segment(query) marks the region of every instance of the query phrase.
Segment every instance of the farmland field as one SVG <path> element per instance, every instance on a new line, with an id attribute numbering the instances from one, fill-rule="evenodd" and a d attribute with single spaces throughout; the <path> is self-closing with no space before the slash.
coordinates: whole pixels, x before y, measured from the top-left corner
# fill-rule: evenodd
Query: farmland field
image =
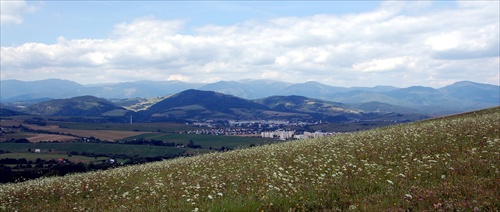
<path id="1" fill-rule="evenodd" d="M 15 153 L 24 153 L 28 151 L 28 149 L 34 150 L 35 149 L 39 149 L 43 152 L 52 152 L 65 153 L 74 151 L 77 152 L 83 152 L 99 154 L 109 154 L 116 155 L 120 154 L 132 156 L 137 155 L 143 157 L 150 157 L 168 155 L 175 155 L 183 152 L 184 150 L 179 148 L 171 147 L 159 146 L 137 145 L 113 144 L 89 143 L 0 143 L 0 150 L 9 151 Z"/>
<path id="2" fill-rule="evenodd" d="M 76 137 L 63 135 L 45 134 L 33 134 L 33 136 L 30 136 L 26 138 L 31 142 L 50 141 L 68 141 L 72 140 L 77 139 Z"/>
<path id="3" fill-rule="evenodd" d="M 135 131 L 115 130 L 98 130 L 100 129 L 92 130 L 85 130 L 75 129 L 61 128 L 57 126 L 53 125 L 47 126 L 25 125 L 32 129 L 37 130 L 44 130 L 48 131 L 53 132 L 68 134 L 84 137 L 93 137 L 98 138 L 102 140 L 106 140 L 113 141 L 117 139 L 119 139 L 144 133 L 144 132 Z"/>
<path id="4" fill-rule="evenodd" d="M 102 124 L 98 123 L 84 123 L 72 122 L 50 121 L 46 121 L 46 126 L 40 126 L 33 124 L 27 124 L 22 121 L 28 119 L 31 117 L 19 116 L 12 120 L 3 120 L 0 122 L 1 126 L 15 126 L 22 125 L 34 130 L 40 130 L 63 134 L 69 134 L 82 137 L 94 137 L 99 139 L 112 141 L 142 134 L 148 132 L 163 132 L 174 133 L 183 132 L 187 130 L 194 130 L 201 129 L 203 128 L 190 125 L 175 123 L 136 123 L 132 124 L 124 123 L 106 123 Z M 19 138 L 15 135 L 7 135 L 11 138 Z"/>
<path id="5" fill-rule="evenodd" d="M 0 185 L 0 211 L 31 211 L 35 208 L 41 211 L 97 210 L 108 211 L 343 211 L 347 210 L 362 211 L 498 211 L 500 207 L 500 120 L 500 107 L 454 116 L 335 136 L 267 145 L 221 153 L 214 153 L 153 163 L 62 177 L 41 179 L 15 184 Z"/>
<path id="6" fill-rule="evenodd" d="M 89 157 L 77 155 L 74 155 L 70 157 L 69 158 L 67 154 L 47 153 L 7 153 L 3 154 L 0 154 L 0 159 L 5 158 L 9 158 L 20 159 L 24 158 L 29 161 L 35 161 L 36 159 L 49 160 L 53 159 L 56 160 L 59 158 L 64 158 L 72 162 L 77 163 L 81 162 L 84 163 L 95 162 L 99 162 L 103 160 L 110 159 L 107 157 Z"/>
<path id="7" fill-rule="evenodd" d="M 156 132 L 160 131 L 165 132 L 179 132 L 187 130 L 195 130 L 201 128 L 190 125 L 175 123 L 161 123 L 163 122 L 155 123 L 141 123 L 125 124 L 115 123 L 93 124 L 86 123 L 66 122 L 49 122 L 53 125 L 57 125 L 63 128 L 83 130 L 106 130 L 129 131 Z"/>
<path id="8" fill-rule="evenodd" d="M 128 140 L 137 139 L 141 139 L 160 140 L 169 142 L 173 142 L 187 145 L 190 140 L 206 149 L 210 147 L 215 148 L 222 148 L 220 147 L 230 148 L 247 147 L 253 144 L 256 145 L 260 145 L 270 143 L 274 141 L 270 139 L 260 138 L 245 137 L 239 136 L 223 136 L 191 134 L 174 134 L 152 133 L 146 133 L 140 135 L 124 138 Z"/>

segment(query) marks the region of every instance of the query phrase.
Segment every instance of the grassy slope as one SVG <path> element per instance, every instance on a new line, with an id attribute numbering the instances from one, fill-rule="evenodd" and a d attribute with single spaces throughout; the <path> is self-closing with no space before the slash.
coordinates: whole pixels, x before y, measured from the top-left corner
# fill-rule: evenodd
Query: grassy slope
<path id="1" fill-rule="evenodd" d="M 233 151 L 172 160 L 97 172 L 36 180 L 21 183 L 0 186 L 0 210 L 39 211 L 95 210 L 130 211 L 160 211 L 222 210 L 231 211 L 295 211 L 342 210 L 351 209 L 372 211 L 397 210 L 500 210 L 500 107 L 488 110 L 456 116 L 319 139 L 291 142 Z"/>

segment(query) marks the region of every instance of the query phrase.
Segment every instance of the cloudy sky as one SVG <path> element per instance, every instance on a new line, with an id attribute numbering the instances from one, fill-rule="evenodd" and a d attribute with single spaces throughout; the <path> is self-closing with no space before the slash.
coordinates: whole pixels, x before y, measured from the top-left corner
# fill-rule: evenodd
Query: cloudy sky
<path id="1" fill-rule="evenodd" d="M 500 80 L 500 1 L 365 1 L 344 2 L 340 1 L 261 1 L 255 2 L 233 1 L 56 1 L 1 1 L 1 80 L 14 79 L 27 81 L 54 78 L 67 79 L 83 84 L 88 84 L 146 80 L 179 80 L 189 82 L 214 82 L 224 80 L 257 79 L 269 79 L 296 83 L 314 81 L 330 85 L 350 87 L 357 86 L 391 85 L 401 87 L 420 85 L 438 87 L 465 80 L 498 85 Z"/>

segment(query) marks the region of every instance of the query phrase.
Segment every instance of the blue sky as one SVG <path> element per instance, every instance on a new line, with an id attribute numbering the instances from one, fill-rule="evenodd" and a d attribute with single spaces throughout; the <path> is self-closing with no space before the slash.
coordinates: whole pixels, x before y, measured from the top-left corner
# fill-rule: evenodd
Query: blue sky
<path id="1" fill-rule="evenodd" d="M 51 78 L 67 79 L 84 84 L 147 80 L 178 80 L 190 82 L 214 82 L 222 80 L 265 79 L 293 82 L 317 81 L 325 84 L 341 86 L 363 86 L 390 85 L 404 87 L 415 85 L 438 87 L 465 80 L 499 85 L 499 48 L 500 3 L 496 1 L 475 2 L 463 1 L 257 1 L 33 1 L 2 1 L 1 33 L 1 79 L 36 80 Z"/>
<path id="2" fill-rule="evenodd" d="M 250 20 L 263 20 L 288 16 L 301 17 L 319 14 L 345 14 L 362 12 L 372 10 L 379 5 L 380 1 L 361 1 L 347 2 L 339 1 L 335 2 L 325 1 L 256 1 L 252 2 L 238 1 L 56 1 L 34 2 L 28 4 L 34 7 L 35 12 L 28 12 L 23 15 L 23 24 L 5 24 L 2 34 L 2 46 L 17 45 L 29 42 L 56 43 L 59 35 L 69 39 L 94 38 L 104 38 L 108 36 L 114 25 L 123 22 L 128 22 L 138 18 L 150 16 L 164 20 L 181 19 L 187 21 L 187 26 L 181 33 L 192 34 L 191 28 L 207 25 L 231 25 L 240 23 Z"/>

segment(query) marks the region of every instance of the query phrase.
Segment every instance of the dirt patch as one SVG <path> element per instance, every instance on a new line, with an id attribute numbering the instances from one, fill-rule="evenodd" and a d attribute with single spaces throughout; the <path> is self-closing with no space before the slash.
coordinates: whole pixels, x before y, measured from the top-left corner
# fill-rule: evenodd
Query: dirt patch
<path id="1" fill-rule="evenodd" d="M 11 126 L 19 126 L 17 125 L 22 124 L 22 122 L 15 120 L 0 120 L 0 126 L 4 127 Z"/>
<path id="2" fill-rule="evenodd" d="M 64 129 L 64 132 L 83 137 L 93 137 L 98 138 L 102 140 L 106 140 L 113 141 L 115 140 L 138 135 L 145 133 L 144 132 L 126 131 L 106 130 L 78 130 Z"/>
<path id="3" fill-rule="evenodd" d="M 63 129 L 56 125 L 52 125 L 42 126 L 31 124 L 25 124 L 23 125 L 31 129 L 38 130 L 55 131 L 53 130 L 58 131 L 63 130 Z"/>
<path id="4" fill-rule="evenodd" d="M 76 137 L 63 135 L 45 134 L 36 134 L 27 138 L 30 142 L 34 142 L 49 141 L 67 141 L 76 139 Z"/>
<path id="5" fill-rule="evenodd" d="M 32 129 L 38 130 L 42 130 L 61 133 L 75 135 L 75 136 L 86 137 L 94 137 L 99 139 L 102 140 L 114 141 L 115 140 L 138 135 L 145 133 L 145 132 L 130 131 L 110 130 L 80 130 L 61 128 L 59 126 L 55 125 L 42 126 L 32 125 L 25 125 L 28 127 Z"/>

